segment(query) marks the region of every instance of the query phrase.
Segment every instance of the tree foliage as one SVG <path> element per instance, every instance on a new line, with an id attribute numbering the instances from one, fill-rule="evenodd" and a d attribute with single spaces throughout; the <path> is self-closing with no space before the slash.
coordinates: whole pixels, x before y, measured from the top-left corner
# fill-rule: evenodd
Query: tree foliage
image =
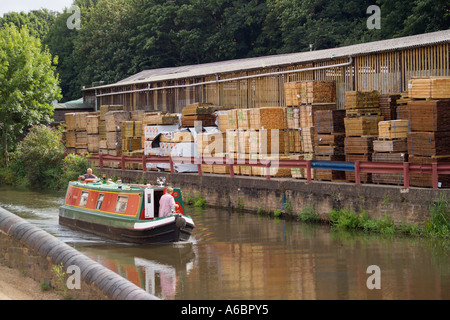
<path id="1" fill-rule="evenodd" d="M 69 30 L 65 23 L 71 14 L 59 13 L 49 20 L 49 30 L 43 38 L 51 53 L 59 57 L 58 69 L 65 100 L 78 99 L 81 95 L 81 87 L 101 83 L 112 83 L 146 69 L 178 66 L 274 54 L 307 51 L 312 43 L 314 51 L 365 42 L 386 39 L 448 29 L 450 25 L 450 2 L 442 0 L 235 0 L 74 0 L 81 9 L 81 30 Z M 366 25 L 369 15 L 365 12 L 369 6 L 375 4 L 381 8 L 381 29 L 369 30 Z M 23 14 L 11 14 L 7 19 L 17 25 L 31 25 Z"/>
<path id="2" fill-rule="evenodd" d="M 54 65 L 55 61 L 48 50 L 43 50 L 39 39 L 31 37 L 26 26 L 19 30 L 13 25 L 0 28 L 0 121 L 3 125 L 0 133 L 3 151 L 7 165 L 9 161 L 9 152 L 17 141 L 21 139 L 29 128 L 40 123 L 50 123 L 53 112 L 52 102 L 61 97 Z"/>

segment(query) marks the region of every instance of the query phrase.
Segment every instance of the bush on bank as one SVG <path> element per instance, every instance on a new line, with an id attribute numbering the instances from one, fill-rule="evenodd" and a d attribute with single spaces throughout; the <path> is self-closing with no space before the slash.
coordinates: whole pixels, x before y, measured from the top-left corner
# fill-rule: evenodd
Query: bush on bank
<path id="1" fill-rule="evenodd" d="M 357 215 L 352 209 L 343 208 L 330 211 L 330 223 L 332 227 L 340 229 L 351 230 L 362 230 L 366 232 L 371 232 L 383 234 L 400 234 L 424 236 L 446 238 L 450 238 L 450 206 L 449 202 L 444 196 L 430 204 L 430 219 L 424 225 L 402 224 L 395 224 L 387 214 L 384 218 L 369 219 L 367 212 L 363 211 Z"/>
<path id="2" fill-rule="evenodd" d="M 4 184 L 51 190 L 58 190 L 66 188 L 68 181 L 77 179 L 80 174 L 85 173 L 87 168 L 91 166 L 89 159 L 90 155 L 70 155 L 64 157 L 65 151 L 65 147 L 63 143 L 63 128 L 54 128 L 42 125 L 38 125 L 30 129 L 28 135 L 19 143 L 17 148 L 11 158 L 11 164 L 9 168 L 0 168 L 0 183 Z"/>

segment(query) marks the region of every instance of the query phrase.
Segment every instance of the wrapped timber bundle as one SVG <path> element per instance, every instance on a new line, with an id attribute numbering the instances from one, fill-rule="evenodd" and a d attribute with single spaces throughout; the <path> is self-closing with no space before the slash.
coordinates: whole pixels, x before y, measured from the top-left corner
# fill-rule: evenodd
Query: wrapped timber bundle
<path id="1" fill-rule="evenodd" d="M 409 80 L 408 85 L 408 91 L 410 99 L 450 99 L 450 77 L 429 77 L 425 78 L 417 78 Z"/>
<path id="2" fill-rule="evenodd" d="M 401 96 L 398 92 L 393 94 L 381 94 L 379 100 L 379 104 L 380 108 L 381 116 L 383 116 L 384 120 L 396 120 L 397 118 L 397 100 L 401 98 Z"/>
<path id="3" fill-rule="evenodd" d="M 409 155 L 408 163 L 413 164 L 422 164 L 445 163 L 450 163 L 450 156 L 439 156 L 427 157 L 423 156 Z M 410 173 L 410 185 L 418 187 L 426 187 L 430 188 L 433 187 L 432 173 Z M 446 188 L 450 187 L 450 175 L 438 175 L 438 188 Z"/>

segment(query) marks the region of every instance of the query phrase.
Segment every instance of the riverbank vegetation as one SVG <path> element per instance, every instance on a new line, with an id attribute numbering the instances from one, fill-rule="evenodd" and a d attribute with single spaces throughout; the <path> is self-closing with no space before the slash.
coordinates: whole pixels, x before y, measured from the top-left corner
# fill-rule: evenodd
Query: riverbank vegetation
<path id="1" fill-rule="evenodd" d="M 54 128 L 42 125 L 38 125 L 31 128 L 27 136 L 18 144 L 16 149 L 10 156 L 10 166 L 0 166 L 0 184 L 5 184 L 17 186 L 34 188 L 40 190 L 61 190 L 67 187 L 67 183 L 71 180 L 76 180 L 80 174 L 84 173 L 91 164 L 89 160 L 90 154 L 80 155 L 69 154 L 65 158 L 65 147 L 63 143 L 63 128 Z"/>
<path id="2" fill-rule="evenodd" d="M 388 214 L 381 218 L 374 219 L 370 219 L 366 211 L 357 214 L 351 209 L 342 208 L 332 210 L 329 214 L 331 228 L 346 230 L 359 230 L 365 232 L 393 235 L 405 235 L 429 237 L 450 238 L 450 205 L 449 200 L 442 196 L 438 200 L 434 201 L 430 204 L 430 217 L 425 223 L 420 225 L 407 223 L 397 224 L 390 218 Z"/>

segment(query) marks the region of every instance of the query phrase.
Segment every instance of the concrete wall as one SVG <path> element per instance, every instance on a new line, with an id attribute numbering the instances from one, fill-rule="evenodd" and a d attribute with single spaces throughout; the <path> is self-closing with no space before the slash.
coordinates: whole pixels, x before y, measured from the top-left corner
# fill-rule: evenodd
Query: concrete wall
<path id="1" fill-rule="evenodd" d="M 158 299 L 149 294 L 139 287 L 79 252 L 46 232 L 17 216 L 5 210 L 0 207 L 0 264 L 19 270 L 36 281 L 49 283 L 51 287 L 57 288 L 57 276 L 52 270 L 53 266 L 63 264 L 65 272 L 69 266 L 79 266 L 81 273 L 81 290 L 72 289 L 69 294 L 73 299 L 88 300 L 153 300 Z"/>
<path id="2" fill-rule="evenodd" d="M 342 183 L 319 181 L 308 183 L 304 180 L 288 179 L 275 179 L 267 180 L 257 177 L 237 176 L 233 179 L 226 175 L 205 174 L 201 177 L 197 174 L 174 174 L 151 171 L 144 173 L 140 171 L 107 169 L 100 170 L 110 177 L 115 175 L 125 182 L 135 182 L 144 177 L 148 183 L 156 184 L 157 177 L 166 177 L 166 184 L 182 188 L 184 200 L 189 195 L 195 195 L 199 193 L 206 199 L 209 205 L 217 206 L 226 208 L 231 207 L 255 211 L 259 209 L 265 211 L 283 210 L 283 200 L 291 205 L 293 215 L 307 206 L 315 208 L 316 213 L 320 214 L 324 220 L 328 219 L 328 214 L 332 209 L 340 207 L 353 208 L 357 213 L 363 209 L 367 211 L 370 218 L 384 217 L 387 213 L 397 224 L 401 222 L 419 224 L 425 221 L 429 216 L 429 203 L 445 194 L 450 199 L 450 190 L 438 190 L 419 188 L 410 188 L 406 193 L 401 187 L 385 185 L 374 185 L 370 184 L 356 185 L 352 183 Z"/>

